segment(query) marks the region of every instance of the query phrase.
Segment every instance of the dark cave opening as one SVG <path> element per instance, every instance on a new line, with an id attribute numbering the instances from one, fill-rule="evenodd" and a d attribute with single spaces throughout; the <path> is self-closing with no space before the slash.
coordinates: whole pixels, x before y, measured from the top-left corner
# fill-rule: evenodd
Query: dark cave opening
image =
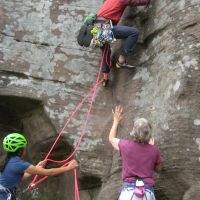
<path id="1" fill-rule="evenodd" d="M 84 193 L 85 196 L 84 199 L 92 200 L 95 199 L 96 196 L 98 196 L 98 194 L 102 185 L 102 181 L 101 178 L 100 178 L 96 176 L 81 176 L 83 177 L 79 177 L 79 186 L 80 192 Z M 83 194 L 82 195 L 83 197 Z"/>
<path id="2" fill-rule="evenodd" d="M 27 112 L 29 112 L 37 107 L 41 104 L 41 102 L 36 100 L 26 98 L 22 98 L 13 96 L 0 96 L 0 133 L 1 139 L 6 135 L 9 133 L 16 132 L 24 132 L 23 129 L 23 124 L 22 119 Z M 26 132 L 25 135 L 26 137 Z"/>
<path id="3" fill-rule="evenodd" d="M 100 178 L 99 177 L 91 176 L 84 176 L 81 178 L 79 178 L 79 184 L 80 190 L 85 189 L 97 188 L 101 186 L 102 183 Z"/>

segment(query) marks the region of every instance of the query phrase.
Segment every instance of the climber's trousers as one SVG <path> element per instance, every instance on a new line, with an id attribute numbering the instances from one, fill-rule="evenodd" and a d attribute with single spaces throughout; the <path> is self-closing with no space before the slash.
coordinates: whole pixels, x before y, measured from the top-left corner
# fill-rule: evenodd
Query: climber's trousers
<path id="1" fill-rule="evenodd" d="M 136 45 L 138 39 L 139 33 L 138 29 L 133 27 L 124 26 L 120 25 L 117 25 L 113 27 L 113 33 L 115 38 L 118 39 L 124 39 L 123 45 L 121 50 L 120 53 L 120 54 L 124 56 L 128 56 L 132 54 L 133 54 L 134 49 Z M 104 73 L 109 73 L 110 71 L 110 67 L 109 65 L 110 61 L 110 57 L 111 53 L 110 46 L 108 52 L 104 57 L 102 69 L 103 74 Z M 103 46 L 102 51 L 103 53 L 104 48 Z"/>

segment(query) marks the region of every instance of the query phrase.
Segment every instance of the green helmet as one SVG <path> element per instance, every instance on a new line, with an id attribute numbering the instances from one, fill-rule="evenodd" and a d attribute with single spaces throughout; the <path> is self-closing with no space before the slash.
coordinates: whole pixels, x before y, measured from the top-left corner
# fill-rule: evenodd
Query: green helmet
<path id="1" fill-rule="evenodd" d="M 26 147 L 27 143 L 27 141 L 23 135 L 18 133 L 12 133 L 8 135 L 4 138 L 3 143 L 3 147 L 6 152 L 16 152 L 18 149 Z"/>

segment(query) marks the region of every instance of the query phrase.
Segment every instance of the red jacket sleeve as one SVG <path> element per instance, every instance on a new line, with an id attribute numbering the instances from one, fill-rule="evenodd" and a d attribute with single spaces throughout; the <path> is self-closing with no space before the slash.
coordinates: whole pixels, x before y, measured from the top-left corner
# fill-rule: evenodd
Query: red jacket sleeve
<path id="1" fill-rule="evenodd" d="M 121 2 L 122 3 L 127 6 L 132 6 L 130 7 L 139 6 L 149 5 L 149 4 L 151 0 L 120 0 Z"/>

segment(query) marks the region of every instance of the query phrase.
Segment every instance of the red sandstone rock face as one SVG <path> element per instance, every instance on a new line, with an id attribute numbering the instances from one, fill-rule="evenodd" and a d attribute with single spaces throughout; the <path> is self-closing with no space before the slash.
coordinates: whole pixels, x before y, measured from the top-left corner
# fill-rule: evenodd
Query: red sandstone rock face
<path id="1" fill-rule="evenodd" d="M 147 117 L 153 125 L 156 142 L 160 148 L 165 160 L 165 168 L 162 175 L 156 176 L 157 184 L 155 189 L 158 200 L 190 200 L 199 200 L 194 194 L 200 192 L 198 187 L 192 186 L 199 182 L 198 174 L 200 140 L 199 136 L 200 126 L 200 84 L 199 55 L 200 39 L 199 30 L 200 8 L 198 0 L 193 0 L 174 2 L 154 0 L 149 9 L 127 9 L 121 23 L 139 27 L 140 33 L 140 38 L 134 55 L 128 59 L 130 63 L 138 65 L 134 71 L 126 70 L 111 70 L 111 83 L 107 89 L 99 87 L 85 137 L 76 156 L 80 163 L 79 170 L 79 179 L 81 200 L 117 199 L 121 181 L 121 163 L 118 152 L 113 151 L 107 139 L 112 120 L 111 110 L 115 105 L 120 103 L 124 108 L 125 115 L 119 130 L 119 137 L 128 137 L 135 117 Z M 33 0 L 8 1 L 2 0 L 0 8 L 0 93 L 1 97 L 0 106 L 0 120 L 2 137 L 8 132 L 15 130 L 22 130 L 29 139 L 28 157 L 34 163 L 44 157 L 59 132 L 72 112 L 87 92 L 95 84 L 100 58 L 100 51 L 96 51 L 80 48 L 76 42 L 76 35 L 84 17 L 90 12 L 95 12 L 102 3 L 96 0 L 66 1 L 47 1 Z M 82 110 L 75 117 L 65 131 L 52 157 L 63 159 L 68 155 L 76 145 L 80 135 L 87 111 L 89 99 Z M 55 178 L 52 178 L 40 186 L 41 194 L 47 198 L 54 197 L 58 199 L 73 199 L 73 177 L 69 174 Z M 120 42 L 112 47 L 115 53 L 120 46 Z"/>

